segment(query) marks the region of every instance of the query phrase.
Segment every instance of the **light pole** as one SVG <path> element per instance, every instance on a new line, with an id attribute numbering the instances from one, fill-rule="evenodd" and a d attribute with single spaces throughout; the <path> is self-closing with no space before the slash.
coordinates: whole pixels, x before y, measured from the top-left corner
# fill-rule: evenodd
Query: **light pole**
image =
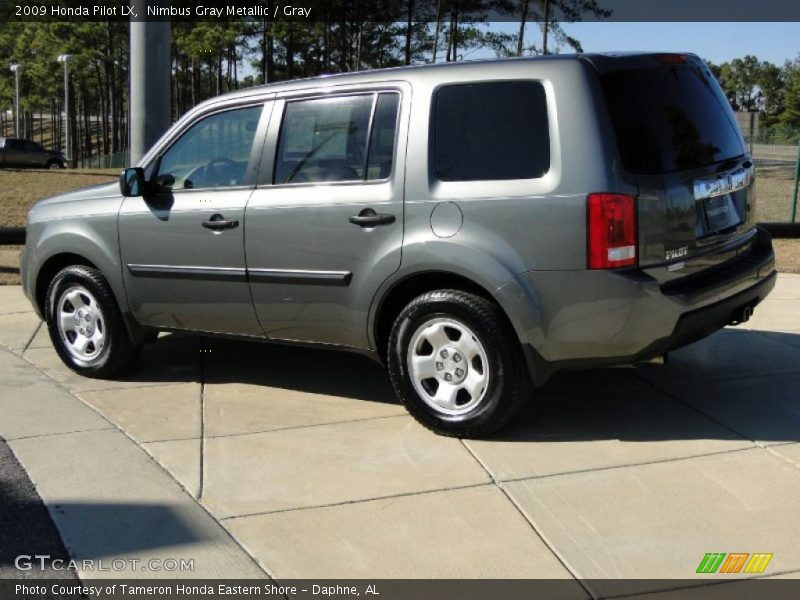
<path id="1" fill-rule="evenodd" d="M 136 19 L 132 17 L 130 23 L 130 93 L 129 97 L 130 165 L 136 165 L 149 149 L 171 125 L 170 102 L 171 74 L 170 44 L 171 30 L 169 21 L 149 21 L 142 18 Z M 147 14 L 148 5 L 156 5 L 155 0 L 133 0 L 132 4 L 139 16 Z"/>
<path id="2" fill-rule="evenodd" d="M 20 119 L 19 121 L 20 113 L 19 88 L 19 79 L 20 73 L 23 69 L 22 65 L 15 63 L 10 66 L 10 70 L 15 73 L 15 136 L 19 138 L 20 137 Z"/>
<path id="3" fill-rule="evenodd" d="M 57 59 L 60 62 L 64 64 L 64 93 L 65 145 L 65 155 L 69 165 L 71 152 L 70 145 L 70 131 L 69 108 L 68 68 L 68 65 L 73 56 L 70 54 L 60 54 Z"/>

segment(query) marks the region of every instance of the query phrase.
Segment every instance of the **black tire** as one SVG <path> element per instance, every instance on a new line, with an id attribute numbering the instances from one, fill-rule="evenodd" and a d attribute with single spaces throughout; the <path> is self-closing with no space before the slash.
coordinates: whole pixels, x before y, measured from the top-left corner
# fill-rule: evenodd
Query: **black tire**
<path id="1" fill-rule="evenodd" d="M 65 167 L 64 166 L 60 161 L 56 160 L 51 160 L 47 162 L 46 167 L 48 169 L 54 170 L 57 169 L 62 169 Z"/>
<path id="2" fill-rule="evenodd" d="M 96 378 L 108 378 L 120 373 L 135 363 L 141 347 L 132 343 L 119 308 L 110 287 L 98 270 L 89 267 L 76 265 L 67 267 L 58 272 L 51 282 L 47 292 L 45 306 L 45 319 L 52 343 L 62 361 L 71 369 L 80 375 Z M 98 322 L 93 325 L 99 330 L 102 328 L 104 343 L 96 355 L 84 361 L 76 357 L 69 348 L 56 321 L 58 313 L 57 304 L 66 291 L 83 288 L 92 295 L 102 314 L 102 323 Z"/>
<path id="3" fill-rule="evenodd" d="M 529 388 L 527 371 L 517 337 L 498 306 L 480 296 L 456 290 L 437 290 L 419 296 L 406 306 L 397 318 L 391 332 L 387 354 L 389 371 L 394 390 L 412 416 L 424 426 L 441 435 L 470 438 L 487 436 L 506 425 L 518 411 L 525 399 Z M 488 364 L 488 380 L 478 404 L 465 413 L 455 415 L 445 414 L 428 403 L 416 389 L 411 377 L 408 357 L 412 340 L 418 329 L 437 319 L 449 319 L 468 327 L 483 347 Z"/>

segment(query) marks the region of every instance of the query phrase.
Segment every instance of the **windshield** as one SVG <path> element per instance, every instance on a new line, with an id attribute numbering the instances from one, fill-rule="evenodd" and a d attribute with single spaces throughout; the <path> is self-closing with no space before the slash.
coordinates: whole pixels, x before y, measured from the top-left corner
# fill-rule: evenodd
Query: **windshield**
<path id="1" fill-rule="evenodd" d="M 616 71 L 603 75 L 601 79 L 616 135 L 623 164 L 628 171 L 634 173 L 662 173 L 706 166 L 722 160 L 737 157 L 744 153 L 738 130 L 727 102 L 717 83 L 705 68 L 693 63 Z"/>

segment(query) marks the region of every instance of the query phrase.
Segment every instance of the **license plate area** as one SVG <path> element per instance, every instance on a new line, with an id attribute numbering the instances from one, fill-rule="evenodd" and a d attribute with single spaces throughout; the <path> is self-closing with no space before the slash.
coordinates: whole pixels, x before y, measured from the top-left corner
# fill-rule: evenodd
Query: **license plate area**
<path id="1" fill-rule="evenodd" d="M 706 223 L 706 231 L 709 233 L 714 233 L 735 227 L 742 223 L 743 219 L 737 210 L 731 193 L 704 199 L 703 202 L 703 207 Z"/>

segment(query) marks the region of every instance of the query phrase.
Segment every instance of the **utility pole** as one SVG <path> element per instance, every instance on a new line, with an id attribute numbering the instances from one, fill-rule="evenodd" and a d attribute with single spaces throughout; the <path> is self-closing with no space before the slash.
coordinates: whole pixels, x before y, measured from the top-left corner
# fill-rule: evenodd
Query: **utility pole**
<path id="1" fill-rule="evenodd" d="M 136 165 L 151 147 L 171 125 L 171 98 L 170 21 L 146 21 L 148 0 L 134 0 L 134 11 L 139 17 L 131 20 L 130 27 L 130 165 Z"/>
<path id="2" fill-rule="evenodd" d="M 21 137 L 20 130 L 20 111 L 19 88 L 19 81 L 20 73 L 23 69 L 22 65 L 15 63 L 10 66 L 10 70 L 15 73 L 15 137 Z"/>
<path id="3" fill-rule="evenodd" d="M 65 147 L 65 155 L 69 166 L 71 164 L 70 153 L 71 155 L 70 138 L 69 98 L 68 71 L 68 65 L 72 58 L 72 54 L 60 54 L 57 59 L 60 62 L 64 64 L 64 111 Z"/>

